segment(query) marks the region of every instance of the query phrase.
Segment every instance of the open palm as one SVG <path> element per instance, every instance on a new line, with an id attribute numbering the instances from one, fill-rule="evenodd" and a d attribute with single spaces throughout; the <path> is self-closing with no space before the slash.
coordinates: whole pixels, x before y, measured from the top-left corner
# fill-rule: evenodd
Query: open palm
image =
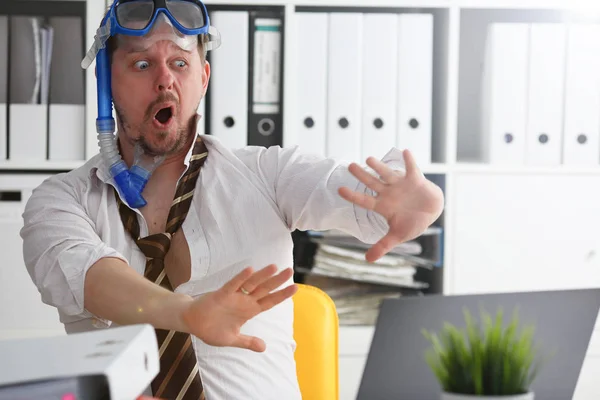
<path id="1" fill-rule="evenodd" d="M 293 274 L 291 267 L 275 274 L 278 268 L 274 265 L 270 265 L 256 272 L 250 267 L 246 268 L 228 282 L 219 290 L 205 294 L 190 304 L 183 316 L 184 322 L 189 328 L 189 332 L 197 336 L 207 344 L 215 346 L 227 346 L 238 347 L 260 352 L 264 351 L 266 346 L 262 339 L 241 334 L 240 330 L 243 324 L 260 313 L 268 310 L 292 296 L 297 290 L 295 283 L 280 290 L 274 291 L 289 280 Z"/>
<path id="2" fill-rule="evenodd" d="M 363 208 L 377 212 L 385 218 L 389 226 L 388 233 L 374 245 L 370 248 L 366 255 L 367 261 L 374 261 L 383 256 L 397 245 L 418 236 L 440 216 L 443 206 L 443 194 L 440 188 L 432 182 L 425 178 L 419 169 L 410 151 L 404 150 L 403 154 L 405 165 L 405 171 L 394 170 L 382 162 L 372 157 L 367 158 L 367 163 L 380 177 L 374 176 L 356 163 L 352 163 L 349 167 L 350 172 L 359 180 L 377 194 L 373 196 L 353 191 L 346 187 L 339 188 L 339 194 L 345 199 Z"/>

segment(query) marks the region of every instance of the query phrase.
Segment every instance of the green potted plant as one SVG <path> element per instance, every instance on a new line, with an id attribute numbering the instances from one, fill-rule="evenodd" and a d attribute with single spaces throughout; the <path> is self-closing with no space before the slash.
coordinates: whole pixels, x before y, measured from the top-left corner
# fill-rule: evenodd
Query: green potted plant
<path id="1" fill-rule="evenodd" d="M 507 327 L 503 327 L 503 311 L 500 307 L 493 321 L 491 316 L 482 310 L 480 323 L 476 322 L 468 310 L 464 310 L 466 328 L 460 329 L 450 323 L 445 323 L 440 333 L 434 333 L 423 329 L 423 334 L 432 345 L 425 354 L 425 359 L 442 388 L 441 400 L 471 400 L 475 399 L 514 400 L 534 400 L 534 394 L 531 390 L 531 384 L 537 375 L 541 363 L 537 356 L 537 350 L 533 345 L 534 326 L 528 326 L 519 331 L 519 319 L 517 309 Z"/>

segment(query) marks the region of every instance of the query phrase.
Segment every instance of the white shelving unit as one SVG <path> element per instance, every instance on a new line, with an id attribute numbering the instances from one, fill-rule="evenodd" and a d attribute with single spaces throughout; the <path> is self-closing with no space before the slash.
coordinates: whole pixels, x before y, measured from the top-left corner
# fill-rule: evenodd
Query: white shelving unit
<path id="1" fill-rule="evenodd" d="M 6 161 L 0 161 L 0 170 L 4 173 L 9 173 L 12 171 L 66 171 L 78 168 L 79 167 L 84 164 L 84 161 L 47 161 L 42 163 L 29 161 L 12 161 L 8 160 Z"/>
<path id="2" fill-rule="evenodd" d="M 597 166 L 581 167 L 563 165 L 554 167 L 496 166 L 480 162 L 477 148 L 480 138 L 478 100 L 469 95 L 478 89 L 477 65 L 483 24 L 492 21 L 520 20 L 587 21 L 600 22 L 600 5 L 590 0 L 372 0 L 319 0 L 275 1 L 208 0 L 206 4 L 233 5 L 268 5 L 285 7 L 286 25 L 285 47 L 290 49 L 294 45 L 296 7 L 318 7 L 325 11 L 338 7 L 375 10 L 392 8 L 430 12 L 435 15 L 436 47 L 434 73 L 433 164 L 421 166 L 424 173 L 444 180 L 446 205 L 442 221 L 444 229 L 444 294 L 454 294 L 505 291 L 600 287 L 600 159 Z M 372 327 L 342 327 L 340 335 L 341 400 L 349 400 L 355 397 L 373 332 Z M 297 117 L 295 112 L 297 68 L 303 67 L 292 51 L 286 51 L 284 62 L 284 135 L 294 135 Z M 582 372 L 575 400 L 600 398 L 600 385 L 595 379 L 600 373 L 600 324 L 597 329 Z M 96 84 L 93 67 L 86 72 L 86 158 L 97 153 L 95 122 L 96 114 Z M 0 162 L 0 181 L 13 171 L 34 171 L 39 173 L 76 168 L 85 162 L 28 164 Z M 106 8 L 106 0 L 87 0 L 86 50 L 92 44 L 97 26 Z"/>
<path id="3" fill-rule="evenodd" d="M 450 1 L 314 1 L 264 2 L 273 5 L 286 5 L 287 27 L 293 27 L 296 7 L 315 6 L 327 11 L 335 7 L 380 9 L 395 8 L 417 9 L 435 14 L 437 63 L 434 67 L 434 103 L 433 164 L 421 166 L 427 175 L 441 175 L 445 185 L 446 206 L 443 218 L 445 244 L 444 249 L 444 294 L 456 294 L 507 291 L 600 287 L 600 240 L 594 239 L 600 216 L 596 206 L 600 200 L 600 159 L 598 166 L 500 166 L 483 163 L 478 152 L 480 131 L 477 98 L 469 96 L 479 89 L 477 68 L 483 55 L 470 48 L 482 41 L 484 24 L 494 21 L 587 21 L 600 22 L 600 7 L 590 2 L 558 1 Z M 342 327 L 340 335 L 341 399 L 354 399 L 373 332 L 372 327 Z M 600 394 L 600 385 L 590 379 L 600 371 L 599 332 L 597 328 L 586 359 L 575 398 L 581 400 L 597 398 Z M 287 51 L 285 61 L 285 135 L 293 135 L 299 116 L 295 114 L 296 68 L 303 68 L 293 51 Z M 288 29 L 286 39 L 288 46 L 295 42 L 295 29 Z M 210 3 L 231 4 L 230 0 Z"/>

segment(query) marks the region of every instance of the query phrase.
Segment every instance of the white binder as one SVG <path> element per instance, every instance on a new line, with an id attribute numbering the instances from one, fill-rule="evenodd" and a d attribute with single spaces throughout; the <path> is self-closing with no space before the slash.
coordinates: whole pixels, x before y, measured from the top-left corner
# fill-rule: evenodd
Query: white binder
<path id="1" fill-rule="evenodd" d="M 5 386 L 17 384 L 46 383 L 51 386 L 53 381 L 96 376 L 104 377 L 108 385 L 110 399 L 119 400 L 129 400 L 137 398 L 149 387 L 153 378 L 159 373 L 159 352 L 154 328 L 146 324 L 140 324 L 66 335 L 0 341 L 0 352 L 3 356 L 0 365 L 0 391 Z M 21 386 L 22 393 L 26 393 L 26 387 Z"/>
<path id="2" fill-rule="evenodd" d="M 85 160 L 85 120 L 84 75 L 85 71 L 81 69 L 78 62 L 83 58 L 83 46 L 81 33 L 82 27 L 82 20 L 78 17 L 54 17 L 50 19 L 55 44 L 52 48 L 51 56 L 49 122 L 49 160 Z"/>
<path id="3" fill-rule="evenodd" d="M 330 17 L 328 48 L 328 98 L 327 155 L 342 161 L 360 162 L 361 152 L 361 139 L 362 75 L 363 57 L 362 53 L 363 23 L 362 13 L 331 12 Z"/>
<path id="4" fill-rule="evenodd" d="M 295 31 L 295 43 L 294 50 L 296 54 L 296 69 L 297 73 L 295 127 L 295 132 L 284 131 L 284 143 L 286 147 L 296 145 L 304 152 L 326 156 L 327 124 L 327 83 L 328 53 L 328 13 L 298 12 L 295 17 L 296 22 Z"/>
<path id="5" fill-rule="evenodd" d="M 6 144 L 7 142 L 7 99 L 7 88 L 8 84 L 7 80 L 8 76 L 8 16 L 0 16 L 0 161 L 6 160 L 7 154 Z"/>
<path id="6" fill-rule="evenodd" d="M 361 157 L 363 162 L 371 155 L 380 160 L 392 147 L 396 146 L 396 130 L 398 66 L 398 15 L 389 13 L 385 14 L 368 13 L 363 16 L 363 53 L 364 67 L 362 74 L 363 95 L 362 100 L 362 152 Z"/>
<path id="7" fill-rule="evenodd" d="M 406 148 L 411 151 L 419 165 L 431 163 L 432 154 L 432 101 L 433 57 L 433 16 L 429 14 L 409 14 L 399 14 L 398 53 L 398 117 L 397 146 L 402 149 Z"/>
<path id="8" fill-rule="evenodd" d="M 566 43 L 566 26 L 561 23 L 531 23 L 528 98 L 528 106 L 526 140 L 526 165 L 559 165 L 561 161 L 563 118 L 564 84 L 565 51 Z"/>
<path id="9" fill-rule="evenodd" d="M 210 52 L 211 72 L 211 82 L 209 86 L 210 96 L 210 134 L 220 139 L 224 145 L 230 148 L 240 148 L 247 145 L 248 131 L 248 73 L 249 53 L 248 49 L 249 37 L 249 14 L 245 11 L 214 11 L 211 15 L 211 24 L 218 27 L 221 36 L 222 44 L 217 50 Z"/>
<path id="10" fill-rule="evenodd" d="M 23 161 L 36 162 L 45 161 L 47 157 L 47 125 L 48 107 L 47 102 L 40 102 L 40 96 L 42 80 L 42 45 L 39 19 L 21 16 L 11 16 L 10 49 L 9 65 L 10 71 L 9 126 L 8 130 L 9 142 L 9 158 L 14 161 Z"/>
<path id="11" fill-rule="evenodd" d="M 565 80 L 564 128 L 562 162 L 569 165 L 584 165 L 595 166 L 600 162 L 600 33 L 600 24 L 574 24 L 567 27 L 567 46 Z"/>
<path id="12" fill-rule="evenodd" d="M 526 129 L 528 73 L 528 59 L 529 25 L 524 23 L 491 23 L 488 29 L 485 47 L 485 55 L 483 65 L 481 97 L 482 110 L 481 115 L 481 131 L 482 135 L 481 150 L 483 161 L 493 164 L 501 164 L 522 165 L 525 161 L 525 137 Z"/>

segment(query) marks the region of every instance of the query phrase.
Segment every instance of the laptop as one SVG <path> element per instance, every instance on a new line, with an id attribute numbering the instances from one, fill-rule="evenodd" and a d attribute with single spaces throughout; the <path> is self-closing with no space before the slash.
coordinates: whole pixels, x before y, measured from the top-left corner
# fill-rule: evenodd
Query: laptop
<path id="1" fill-rule="evenodd" d="M 600 289 L 569 290 L 488 294 L 456 295 L 451 296 L 433 295 L 387 299 L 382 303 L 358 393 L 357 400 L 421 399 L 436 400 L 440 398 L 441 387 L 425 361 L 424 354 L 431 344 L 422 334 L 422 328 L 439 333 L 445 320 L 461 328 L 465 326 L 463 308 L 467 307 L 472 316 L 479 322 L 481 308 L 494 317 L 499 306 L 504 310 L 504 323 L 509 322 L 517 305 L 520 319 L 519 332 L 524 325 L 535 324 L 534 345 L 538 345 L 542 356 L 551 356 L 541 369 L 532 386 L 536 400 L 566 400 L 572 398 L 600 309 Z"/>

